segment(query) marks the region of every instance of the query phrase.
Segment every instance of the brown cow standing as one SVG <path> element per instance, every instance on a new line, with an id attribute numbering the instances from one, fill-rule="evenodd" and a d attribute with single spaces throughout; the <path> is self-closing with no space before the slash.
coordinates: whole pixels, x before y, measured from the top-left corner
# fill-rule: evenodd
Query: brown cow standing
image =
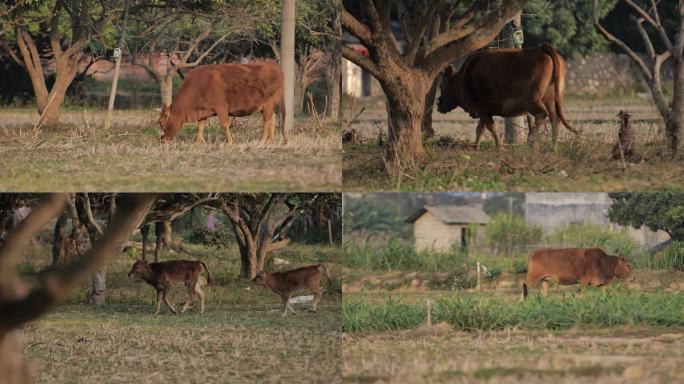
<path id="1" fill-rule="evenodd" d="M 541 293 L 544 297 L 548 295 L 548 281 L 553 281 L 562 285 L 573 285 L 579 283 L 584 287 L 589 286 L 600 286 L 608 284 L 617 279 L 626 279 L 631 282 L 636 279 L 632 271 L 628 258 L 624 256 L 610 256 L 599 248 L 570 248 L 566 249 L 538 249 L 531 252 L 528 257 L 527 277 L 522 288 L 522 297 L 523 301 L 528 295 L 528 285 L 532 287 L 541 281 L 542 285 Z"/>
<path id="2" fill-rule="evenodd" d="M 311 311 L 317 312 L 317 305 L 322 295 L 322 291 L 319 285 L 321 277 L 321 270 L 323 270 L 329 280 L 331 279 L 326 266 L 321 264 L 298 268 L 290 271 L 271 273 L 264 271 L 259 272 L 252 281 L 252 283 L 264 286 L 280 296 L 283 304 L 283 317 L 287 316 L 288 310 L 294 314 L 295 312 L 289 303 L 290 296 L 294 293 L 303 289 L 307 288 L 314 293 L 314 298 Z"/>
<path id="3" fill-rule="evenodd" d="M 198 131 L 195 144 L 203 143 L 203 132 L 207 118 L 217 115 L 223 127 L 227 143 L 232 145 L 233 141 L 229 128 L 230 116 L 241 117 L 262 111 L 264 125 L 261 139 L 263 143 L 273 140 L 275 127 L 274 113 L 276 107 L 280 106 L 282 141 L 286 142 L 284 127 L 285 110 L 283 100 L 283 74 L 278 63 L 272 60 L 246 64 L 220 64 L 199 66 L 188 73 L 170 108 L 163 105 L 159 122 L 162 134 L 162 142 L 169 141 L 175 137 L 186 122 L 198 122 Z"/>
<path id="4" fill-rule="evenodd" d="M 546 44 L 540 47 L 523 49 L 490 49 L 472 54 L 465 61 L 457 73 L 453 73 L 453 67 L 447 67 L 441 87 L 441 94 L 437 104 L 439 112 L 446 113 L 460 106 L 474 118 L 480 118 L 477 128 L 475 145 L 478 150 L 482 134 L 486 128 L 493 134 L 497 147 L 501 150 L 502 143 L 492 116 L 513 117 L 529 114 L 535 116 L 535 121 L 528 134 L 528 144 L 534 145 L 539 129 L 548 116 L 551 121 L 554 150 L 558 142 L 558 124 L 559 120 L 571 131 L 577 135 L 581 132 L 568 124 L 563 114 L 563 102 L 565 83 L 565 64 L 563 59 L 552 46 Z"/>
<path id="5" fill-rule="evenodd" d="M 162 262 L 147 263 L 145 260 L 138 260 L 134 264 L 128 276 L 141 278 L 156 289 L 157 293 L 156 311 L 155 314 L 159 313 L 162 299 L 173 313 L 178 313 L 168 299 L 168 293 L 171 288 L 171 283 L 176 282 L 182 282 L 186 285 L 188 292 L 188 297 L 181 310 L 181 314 L 185 312 L 194 299 L 194 294 L 197 293 L 200 298 L 200 313 L 204 313 L 204 294 L 201 287 L 205 283 L 201 275 L 203 267 L 207 274 L 206 284 L 212 282 L 211 274 L 205 264 L 201 261 L 179 260 L 174 260 Z"/>

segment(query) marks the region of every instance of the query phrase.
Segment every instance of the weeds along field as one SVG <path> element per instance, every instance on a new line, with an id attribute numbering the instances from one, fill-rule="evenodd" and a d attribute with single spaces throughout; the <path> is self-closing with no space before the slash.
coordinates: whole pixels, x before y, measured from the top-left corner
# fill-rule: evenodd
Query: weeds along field
<path id="1" fill-rule="evenodd" d="M 507 146 L 501 154 L 497 151 L 490 133 L 485 133 L 480 151 L 476 153 L 473 147 L 477 122 L 460 109 L 447 114 L 433 113 L 434 138 L 425 140 L 427 159 L 424 164 L 399 166 L 388 171 L 383 148 L 377 145 L 379 132 L 386 132 L 386 111 L 383 100 L 377 98 L 361 100 L 353 108 L 351 115 L 359 117 L 347 123 L 348 127 L 356 130 L 361 140 L 354 144 L 345 144 L 343 148 L 343 172 L 345 191 L 386 190 L 436 191 L 445 190 L 586 191 L 641 190 L 656 188 L 680 188 L 684 181 L 684 159 L 671 159 L 668 153 L 664 127 L 649 99 L 633 98 L 584 99 L 573 97 L 566 99 L 564 111 L 569 122 L 584 132 L 579 138 L 560 125 L 561 142 L 556 153 L 551 148 L 550 124 L 544 124 L 539 150 L 532 150 L 525 144 Z M 625 162 L 612 159 L 612 148 L 617 140 L 620 110 L 628 112 L 635 132 L 637 156 Z M 526 142 L 527 127 L 517 127 L 522 140 Z M 503 138 L 503 120 L 496 118 L 497 127 Z"/>
<path id="2" fill-rule="evenodd" d="M 155 290 L 142 281 L 127 276 L 137 254 L 133 251 L 120 255 L 109 264 L 107 272 L 107 303 L 100 307 L 84 304 L 85 289 L 74 294 L 69 301 L 38 321 L 31 323 L 24 328 L 25 354 L 38 366 L 37 383 L 99 382 L 103 383 L 216 382 L 246 383 L 263 382 L 341 382 L 341 291 L 339 283 L 339 247 L 294 245 L 275 252 L 273 256 L 290 261 L 290 265 L 283 267 L 267 266 L 268 270 L 287 269 L 316 262 L 323 262 L 330 266 L 334 280 L 324 284 L 325 290 L 318 313 L 309 313 L 307 304 L 293 304 L 297 314 L 281 319 L 280 298 L 261 287 L 254 287 L 237 277 L 239 269 L 237 251 L 185 243 L 183 251 L 177 254 L 165 253 L 161 259 L 187 258 L 204 260 L 216 281 L 203 288 L 206 295 L 206 312 L 200 315 L 197 302 L 184 314 L 172 314 L 164 305 L 159 315 L 154 315 Z M 48 263 L 49 248 L 41 247 L 30 252 L 21 266 L 24 276 L 35 278 Z M 186 297 L 185 287 L 174 287 L 171 302 L 177 307 Z"/>
<path id="3" fill-rule="evenodd" d="M 126 191 L 177 191 L 238 190 L 242 192 L 274 190 L 283 191 L 314 191 L 338 189 L 341 184 L 341 159 L 340 128 L 315 118 L 298 118 L 286 144 L 280 143 L 279 126 L 275 127 L 277 135 L 275 143 L 263 145 L 259 141 L 263 125 L 260 114 L 246 118 L 231 118 L 231 130 L 235 144 L 227 146 L 221 126 L 215 118 L 210 119 L 204 134 L 207 144 L 193 145 L 197 126 L 188 123 L 171 145 L 159 145 L 159 112 L 151 110 L 135 110 L 115 111 L 111 129 L 102 130 L 106 112 L 100 109 L 67 109 L 62 112 L 59 126 L 36 126 L 38 116 L 34 108 L 1 108 L 0 113 L 0 159 L 5 165 L 0 172 L 0 189 L 28 191 L 74 191 L 91 190 Z"/>

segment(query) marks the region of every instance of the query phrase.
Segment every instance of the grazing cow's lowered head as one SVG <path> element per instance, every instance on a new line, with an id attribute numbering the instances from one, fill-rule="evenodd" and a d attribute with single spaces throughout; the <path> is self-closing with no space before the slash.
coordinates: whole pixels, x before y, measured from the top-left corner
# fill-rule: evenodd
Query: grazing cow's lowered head
<path id="1" fill-rule="evenodd" d="M 440 96 L 437 102 L 437 110 L 441 113 L 447 113 L 461 105 L 462 101 L 462 91 L 461 93 L 463 78 L 461 71 L 455 72 L 454 67 L 450 64 L 443 73 L 443 77 L 440 88 Z"/>
<path id="2" fill-rule="evenodd" d="M 630 282 L 634 282 L 636 280 L 636 276 L 633 274 L 631 265 L 628 258 L 625 256 L 618 256 L 618 260 L 615 266 L 614 275 L 617 278 L 626 280 Z"/>
<path id="3" fill-rule="evenodd" d="M 181 127 L 171 116 L 171 108 L 166 105 L 162 105 L 159 121 L 161 142 L 168 142 L 172 140 L 177 134 Z"/>

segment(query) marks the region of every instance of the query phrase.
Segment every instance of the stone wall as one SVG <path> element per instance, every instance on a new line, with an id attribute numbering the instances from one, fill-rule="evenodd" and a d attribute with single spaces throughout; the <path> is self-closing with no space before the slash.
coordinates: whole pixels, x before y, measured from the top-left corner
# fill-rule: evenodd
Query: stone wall
<path id="1" fill-rule="evenodd" d="M 632 94 L 636 91 L 648 93 L 648 89 L 642 78 L 641 73 L 636 66 L 627 55 L 612 53 L 601 53 L 584 57 L 570 58 L 566 60 L 567 67 L 566 82 L 566 93 L 575 94 L 592 94 L 596 95 L 609 94 L 615 95 Z M 666 63 L 663 67 L 662 80 L 665 86 L 672 78 L 672 67 Z"/>

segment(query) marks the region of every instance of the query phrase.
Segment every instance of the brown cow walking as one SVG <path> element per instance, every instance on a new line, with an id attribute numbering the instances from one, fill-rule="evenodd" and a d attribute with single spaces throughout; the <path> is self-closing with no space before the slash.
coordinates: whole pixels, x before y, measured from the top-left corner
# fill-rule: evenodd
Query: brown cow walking
<path id="1" fill-rule="evenodd" d="M 205 264 L 201 261 L 181 260 L 174 260 L 162 262 L 148 263 L 144 260 L 138 260 L 134 264 L 128 276 L 141 278 L 156 289 L 157 293 L 156 311 L 155 314 L 159 313 L 162 299 L 173 313 L 178 313 L 168 299 L 168 293 L 171 288 L 171 283 L 176 282 L 184 282 L 188 291 L 188 296 L 181 310 L 181 314 L 185 312 L 194 299 L 195 292 L 200 296 L 200 313 L 204 313 L 204 294 L 201 287 L 205 283 L 201 275 L 203 267 L 207 274 L 206 283 L 211 283 L 212 279 L 211 274 Z"/>
<path id="2" fill-rule="evenodd" d="M 563 113 L 563 102 L 565 83 L 565 64 L 563 59 L 553 47 L 546 44 L 540 47 L 523 49 L 491 49 L 474 53 L 467 58 L 456 74 L 451 66 L 445 70 L 441 88 L 441 94 L 437 104 L 439 112 L 446 113 L 460 106 L 474 118 L 480 118 L 477 128 L 475 145 L 478 150 L 485 128 L 491 132 L 499 150 L 503 145 L 492 116 L 513 117 L 531 114 L 536 118 L 528 133 L 528 143 L 534 146 L 540 128 L 547 116 L 551 120 L 554 150 L 558 142 L 558 121 L 562 122 L 566 128 L 577 135 L 580 131 L 571 126 L 566 120 Z"/>
<path id="3" fill-rule="evenodd" d="M 282 141 L 286 142 L 284 127 L 285 110 L 283 101 L 283 74 L 278 63 L 272 60 L 246 64 L 220 64 L 199 66 L 188 73 L 170 108 L 163 105 L 159 121 L 162 134 L 161 138 L 162 142 L 170 141 L 176 136 L 186 122 L 198 122 L 198 132 L 194 144 L 203 143 L 203 131 L 208 117 L 217 116 L 223 127 L 227 143 L 232 145 L 233 141 L 230 131 L 230 116 L 241 117 L 261 111 L 263 116 L 263 130 L 261 141 L 265 143 L 274 139 L 275 122 L 274 115 L 276 107 L 280 106 Z"/>
<path id="4" fill-rule="evenodd" d="M 636 280 L 627 256 L 610 256 L 599 248 L 569 248 L 567 249 L 538 249 L 531 252 L 528 257 L 527 277 L 522 287 L 522 301 L 528 296 L 528 286 L 532 287 L 541 281 L 542 286 L 541 293 L 545 298 L 548 294 L 548 282 L 553 281 L 562 285 L 573 285 L 579 283 L 584 287 L 589 286 L 602 286 L 610 283 L 616 279 L 625 279 L 629 281 Z"/>
<path id="5" fill-rule="evenodd" d="M 317 310 L 317 305 L 322 295 L 322 291 L 319 285 L 321 277 L 321 270 L 325 272 L 327 279 L 331 279 L 326 266 L 321 264 L 298 268 L 290 271 L 271 273 L 264 271 L 259 272 L 252 281 L 252 283 L 266 287 L 276 294 L 280 295 L 283 307 L 283 312 L 282 317 L 286 317 L 289 309 L 294 315 L 295 311 L 289 304 L 290 295 L 307 287 L 314 294 L 314 298 L 311 310 L 315 313 Z"/>

